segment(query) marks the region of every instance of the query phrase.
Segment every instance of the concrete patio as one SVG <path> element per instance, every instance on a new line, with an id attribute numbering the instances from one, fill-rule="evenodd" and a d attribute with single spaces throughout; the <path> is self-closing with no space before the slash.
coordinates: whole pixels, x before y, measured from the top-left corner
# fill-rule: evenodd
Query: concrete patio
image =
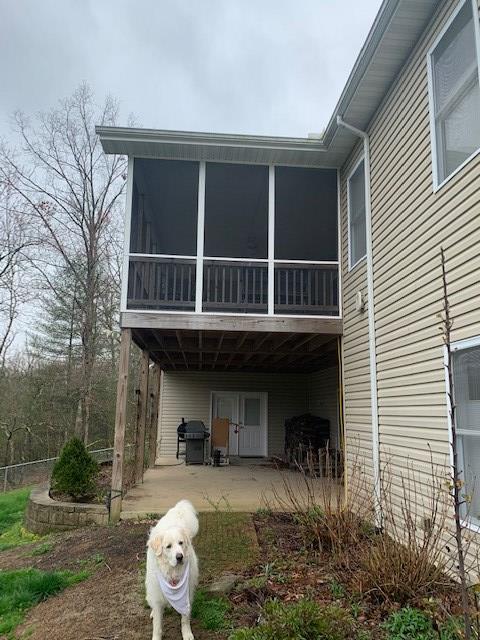
<path id="1" fill-rule="evenodd" d="M 279 508 L 275 500 L 275 493 L 285 498 L 285 488 L 283 478 L 287 477 L 292 486 L 298 491 L 305 491 L 305 484 L 300 473 L 288 471 L 279 472 L 273 467 L 255 462 L 244 462 L 223 467 L 216 467 L 197 465 L 188 466 L 172 458 L 146 471 L 143 483 L 130 489 L 123 501 L 121 519 L 128 519 L 144 517 L 148 514 L 163 514 L 180 499 L 189 498 L 199 512 L 229 509 L 240 512 L 254 512 L 260 508 L 268 507 L 275 510 Z M 313 480 L 319 489 L 318 497 L 322 497 L 321 480 Z"/>

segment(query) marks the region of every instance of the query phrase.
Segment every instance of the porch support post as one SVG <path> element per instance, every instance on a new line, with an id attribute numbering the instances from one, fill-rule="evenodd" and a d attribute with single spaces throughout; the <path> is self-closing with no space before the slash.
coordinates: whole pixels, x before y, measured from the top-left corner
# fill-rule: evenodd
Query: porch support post
<path id="1" fill-rule="evenodd" d="M 145 462 L 145 439 L 148 401 L 148 386 L 149 364 L 150 359 L 147 351 L 142 350 L 140 370 L 139 386 L 137 390 L 137 414 L 136 427 L 135 450 L 135 483 L 142 482 Z"/>
<path id="2" fill-rule="evenodd" d="M 159 364 L 155 364 L 153 370 L 151 392 L 151 409 L 149 431 L 149 450 L 148 467 L 151 468 L 155 465 L 157 441 L 160 392 L 161 370 Z"/>
<path id="3" fill-rule="evenodd" d="M 269 170 L 268 225 L 268 315 L 273 316 L 275 312 L 274 309 L 274 295 L 275 291 L 274 286 L 274 280 L 275 270 L 274 266 L 275 250 L 275 167 L 270 164 Z"/>
<path id="4" fill-rule="evenodd" d="M 131 329 L 122 328 L 121 333 L 119 368 L 117 386 L 116 414 L 115 419 L 114 449 L 113 456 L 112 481 L 110 496 L 110 522 L 114 523 L 119 520 L 122 506 L 122 493 L 123 471 L 125 447 L 125 435 L 126 421 L 127 399 L 128 375 L 131 340 Z"/>

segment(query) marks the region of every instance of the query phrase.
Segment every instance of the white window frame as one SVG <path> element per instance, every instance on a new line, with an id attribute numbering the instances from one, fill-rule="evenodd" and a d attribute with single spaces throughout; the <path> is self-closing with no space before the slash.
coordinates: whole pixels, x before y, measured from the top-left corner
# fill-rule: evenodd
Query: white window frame
<path id="1" fill-rule="evenodd" d="M 366 260 L 367 254 L 367 241 L 366 246 L 365 254 L 359 258 L 354 263 L 352 262 L 351 225 L 351 204 L 350 185 L 351 179 L 358 169 L 362 162 L 364 163 L 364 173 L 365 195 L 364 211 L 365 221 L 365 234 L 367 237 L 367 200 L 366 202 L 367 194 L 366 189 L 367 179 L 364 154 L 363 153 L 347 176 L 347 202 L 348 246 L 348 270 L 350 271 L 363 261 Z"/>
<path id="2" fill-rule="evenodd" d="M 438 164 L 439 159 L 437 139 L 435 112 L 435 101 L 433 75 L 433 56 L 435 50 L 451 26 L 458 14 L 466 3 L 470 2 L 472 6 L 472 12 L 474 24 L 476 52 L 477 56 L 477 73 L 480 85 L 480 30 L 479 9 L 476 0 L 461 0 L 447 21 L 428 51 L 427 56 L 428 89 L 429 99 L 429 110 L 432 166 L 433 188 L 434 193 L 436 192 L 456 175 L 480 153 L 480 147 L 475 151 L 447 176 L 439 182 Z"/>
<path id="3" fill-rule="evenodd" d="M 452 436 L 451 408 L 451 399 L 449 393 L 449 374 L 447 366 L 449 362 L 448 351 L 446 346 L 444 346 L 444 364 L 446 388 L 448 427 L 449 453 L 451 469 L 453 475 L 454 464 L 452 446 L 451 448 Z M 451 343 L 450 350 L 451 356 L 460 351 L 472 348 L 480 348 L 480 336 L 475 337 Z M 470 516 L 466 519 L 462 519 L 462 526 L 480 534 L 480 519 Z M 458 460 L 459 467 L 463 466 L 463 456 L 457 444 Z M 466 433 L 457 426 L 456 430 L 457 436 L 468 435 L 472 435 L 470 431 Z M 453 363 L 453 358 L 450 358 L 450 366 L 452 369 L 452 376 L 454 376 Z"/>

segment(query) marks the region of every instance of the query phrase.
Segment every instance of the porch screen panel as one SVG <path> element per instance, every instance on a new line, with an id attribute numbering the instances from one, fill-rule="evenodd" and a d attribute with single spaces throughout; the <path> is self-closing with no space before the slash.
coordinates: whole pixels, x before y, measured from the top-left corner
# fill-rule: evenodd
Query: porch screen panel
<path id="1" fill-rule="evenodd" d="M 275 259 L 292 260 L 336 261 L 338 256 L 337 235 L 337 170 L 283 167 L 275 167 Z"/>
<path id="2" fill-rule="evenodd" d="M 134 163 L 130 249 L 131 253 L 162 254 L 191 256 L 196 255 L 199 162 L 147 159 L 135 158 Z"/>
<path id="3" fill-rule="evenodd" d="M 268 241 L 268 166 L 252 165 L 206 163 L 205 233 L 204 255 L 210 257 L 265 259 L 268 255 L 267 245 Z"/>

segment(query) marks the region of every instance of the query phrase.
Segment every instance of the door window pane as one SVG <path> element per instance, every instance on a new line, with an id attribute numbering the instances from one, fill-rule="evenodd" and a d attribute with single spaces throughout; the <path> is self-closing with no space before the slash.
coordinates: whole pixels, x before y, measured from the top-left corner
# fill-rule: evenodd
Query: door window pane
<path id="1" fill-rule="evenodd" d="M 268 166 L 207 163 L 206 168 L 205 231 L 204 255 L 209 257 L 252 258 L 268 258 Z"/>
<path id="2" fill-rule="evenodd" d="M 217 417 L 222 418 L 228 418 L 231 422 L 233 419 L 233 407 L 234 401 L 230 398 L 225 398 L 219 397 L 217 400 Z"/>
<path id="3" fill-rule="evenodd" d="M 455 396 L 456 412 L 458 428 L 464 430 L 471 430 L 480 431 L 480 397 L 479 393 L 480 379 L 480 347 L 476 347 L 469 349 L 465 349 L 455 352 L 453 362 L 454 366 Z"/>
<path id="4" fill-rule="evenodd" d="M 134 162 L 131 227 L 130 252 L 135 253 L 185 255 L 196 255 L 197 233 L 198 186 L 199 162 L 175 161 L 136 158 Z"/>
<path id="5" fill-rule="evenodd" d="M 244 411 L 245 415 L 244 420 L 244 424 L 253 426 L 260 425 L 261 421 L 261 414 L 260 410 L 261 406 L 261 402 L 260 398 L 244 398 Z"/>
<path id="6" fill-rule="evenodd" d="M 329 169 L 311 169 L 287 167 L 275 167 L 275 259 L 287 260 L 315 260 L 336 261 L 338 256 L 337 237 L 337 171 Z"/>
<path id="7" fill-rule="evenodd" d="M 467 514 L 468 510 L 468 516 L 476 521 L 480 521 L 480 467 L 479 463 L 480 457 L 480 436 L 469 436 L 463 435 L 459 437 L 460 461 L 463 471 L 463 478 L 466 487 L 465 494 L 471 495 L 471 503 L 464 507 L 464 518 Z"/>
<path id="8" fill-rule="evenodd" d="M 463 474 L 461 479 L 465 481 L 465 494 L 472 496 L 470 507 L 464 507 L 464 514 L 478 521 L 480 520 L 480 395 L 480 346 L 456 351 L 453 355 L 453 369 L 456 413 L 457 441 L 459 453 L 459 463 Z"/>

